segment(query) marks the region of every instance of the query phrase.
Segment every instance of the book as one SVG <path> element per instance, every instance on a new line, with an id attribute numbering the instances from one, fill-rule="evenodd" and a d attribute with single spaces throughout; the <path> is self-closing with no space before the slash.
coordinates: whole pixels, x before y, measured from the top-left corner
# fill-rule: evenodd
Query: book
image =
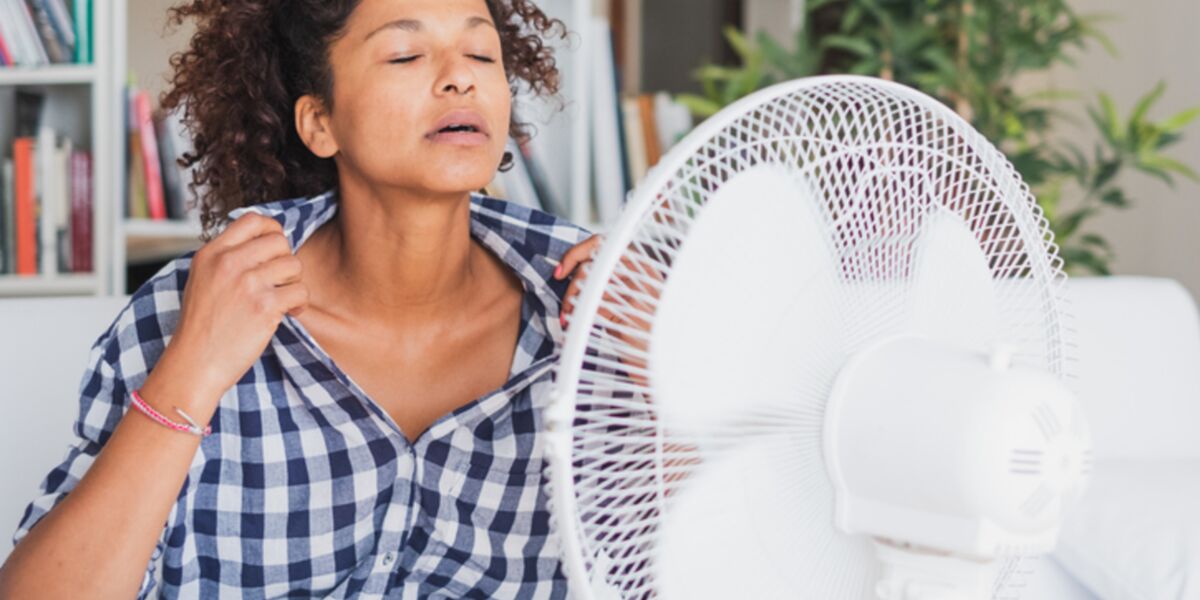
<path id="1" fill-rule="evenodd" d="M 57 138 L 55 131 L 47 125 L 40 125 L 34 147 L 36 162 L 34 168 L 34 201 L 38 224 L 38 272 L 44 275 L 51 275 L 57 271 L 57 243 L 55 231 L 57 202 L 54 160 Z"/>
<path id="2" fill-rule="evenodd" d="M 11 66 L 15 64 L 12 54 L 7 43 L 4 31 L 5 27 L 0 23 L 0 66 Z"/>
<path id="3" fill-rule="evenodd" d="M 92 9 L 92 0 L 74 0 L 73 23 L 76 38 L 75 55 L 75 62 L 81 64 L 90 64 L 92 60 L 91 35 Z"/>
<path id="4" fill-rule="evenodd" d="M 149 217 L 154 220 L 165 220 L 167 216 L 163 188 L 163 182 L 159 158 L 157 137 L 152 117 L 151 100 L 148 92 L 144 90 L 131 91 L 131 116 L 140 142 L 139 147 L 142 154 L 141 163 L 143 169 L 147 208 Z"/>
<path id="5" fill-rule="evenodd" d="M 630 179 L 635 185 L 643 179 L 647 170 L 647 161 L 639 102 L 636 97 L 624 96 L 621 101 L 622 116 L 625 129 L 627 168 Z"/>
<path id="6" fill-rule="evenodd" d="M 34 137 L 19 137 L 13 143 L 14 179 L 14 203 L 16 268 L 15 273 L 22 275 L 37 275 L 37 238 L 34 190 Z"/>
<path id="7" fill-rule="evenodd" d="M 50 183 L 48 197 L 54 206 L 53 217 L 53 235 L 55 243 L 56 268 L 58 273 L 72 273 L 72 259 L 70 221 L 71 202 L 70 191 L 70 157 L 73 150 L 73 142 L 68 138 L 64 138 L 53 150 L 53 168 L 48 177 Z"/>
<path id="8" fill-rule="evenodd" d="M 637 97 L 643 135 L 647 166 L 653 166 L 660 160 L 662 153 L 656 121 L 654 96 L 650 94 L 639 94 Z"/>
<path id="9" fill-rule="evenodd" d="M 146 198 L 145 179 L 143 164 L 143 156 L 140 137 L 136 132 L 130 132 L 128 137 L 129 143 L 127 182 L 127 217 L 135 219 L 144 219 L 149 218 Z"/>
<path id="10" fill-rule="evenodd" d="M 165 114 L 160 111 L 154 120 L 157 138 L 159 142 L 159 154 L 168 219 L 185 220 L 192 219 L 193 215 L 186 203 L 191 194 L 188 188 L 192 178 L 193 167 L 184 167 L 178 162 L 184 154 L 193 150 L 192 144 L 180 116 L 182 110 L 174 110 Z"/>
<path id="11" fill-rule="evenodd" d="M 12 274 L 16 272 L 15 245 L 15 214 L 14 164 L 12 158 L 5 158 L 2 169 L 4 183 L 3 188 L 0 192 L 0 208 L 3 212 L 4 226 L 3 230 L 0 234 L 3 238 L 2 242 L 4 257 L 4 262 L 0 266 L 4 273 Z"/>
<path id="12" fill-rule="evenodd" d="M 590 118 L 593 162 L 592 168 L 597 212 L 601 222 L 611 223 L 618 217 L 626 192 L 625 183 L 627 178 L 623 153 L 619 103 L 615 82 L 611 34 L 607 21 L 602 17 L 593 17 L 590 25 L 596 45 L 595 50 L 592 54 L 590 96 L 595 102 Z"/>
<path id="13" fill-rule="evenodd" d="M 690 110 L 685 106 L 674 100 L 665 92 L 659 92 L 654 95 L 654 112 L 660 147 L 664 154 L 693 128 L 693 120 Z"/>
<path id="14" fill-rule="evenodd" d="M 51 18 L 51 22 L 60 40 L 69 50 L 69 55 L 65 62 L 74 62 L 75 52 L 75 46 L 77 42 L 72 16 L 68 10 L 64 0 L 40 0 L 47 8 Z"/>
<path id="15" fill-rule="evenodd" d="M 71 263 L 71 271 L 78 273 L 92 272 L 92 209 L 91 192 L 92 186 L 91 155 L 84 151 L 76 150 L 71 153 L 71 221 L 70 225 L 72 258 Z"/>
<path id="16" fill-rule="evenodd" d="M 10 171 L 7 161 L 0 161 L 0 274 L 8 273 L 7 262 L 8 253 L 7 244 L 8 237 L 7 226 L 9 218 L 7 209 L 10 195 L 8 190 L 9 186 Z"/>
<path id="17" fill-rule="evenodd" d="M 33 22 L 22 0 L 0 0 L 0 25 L 4 26 L 11 49 L 15 56 L 15 64 L 22 66 L 35 66 L 49 60 L 43 60 L 44 49 L 40 48 Z"/>
<path id="18" fill-rule="evenodd" d="M 71 50 L 65 46 L 56 31 L 48 8 L 43 0 L 24 0 L 24 4 L 33 23 L 34 30 L 50 63 L 62 63 L 69 62 L 71 58 Z"/>

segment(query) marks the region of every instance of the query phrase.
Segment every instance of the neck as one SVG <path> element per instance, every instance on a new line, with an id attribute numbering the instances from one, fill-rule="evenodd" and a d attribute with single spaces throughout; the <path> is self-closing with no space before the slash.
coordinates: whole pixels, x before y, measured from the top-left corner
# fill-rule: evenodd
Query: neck
<path id="1" fill-rule="evenodd" d="M 483 264 L 470 235 L 470 197 L 468 193 L 437 195 L 357 186 L 343 179 L 338 192 L 338 205 L 327 243 L 330 250 L 330 278 L 347 304 L 359 315 L 372 315 L 392 321 L 421 321 L 446 316 L 453 308 L 463 306 L 476 290 Z"/>

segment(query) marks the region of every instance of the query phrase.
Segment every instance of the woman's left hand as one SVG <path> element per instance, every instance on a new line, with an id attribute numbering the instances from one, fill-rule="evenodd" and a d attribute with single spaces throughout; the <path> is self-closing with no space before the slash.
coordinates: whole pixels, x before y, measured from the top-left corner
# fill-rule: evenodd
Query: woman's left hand
<path id="1" fill-rule="evenodd" d="M 605 237 L 601 234 L 596 234 L 576 245 L 564 254 L 558 267 L 553 277 L 558 280 L 572 276 L 572 280 L 564 297 L 560 309 L 560 323 L 565 329 L 567 316 L 572 312 L 575 298 L 579 293 L 585 277 L 576 275 L 575 271 L 585 262 L 590 262 Z"/>

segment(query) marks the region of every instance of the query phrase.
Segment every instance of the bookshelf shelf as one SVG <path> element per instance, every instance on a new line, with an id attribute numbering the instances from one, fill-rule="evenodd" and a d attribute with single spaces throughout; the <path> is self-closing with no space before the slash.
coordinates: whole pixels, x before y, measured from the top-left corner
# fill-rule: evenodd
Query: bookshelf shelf
<path id="1" fill-rule="evenodd" d="M 6 274 L 0 276 L 0 296 L 6 297 L 13 296 L 87 295 L 95 295 L 99 281 L 95 274 L 89 273 L 79 274 L 59 274 L 52 276 L 25 276 Z"/>
<path id="2" fill-rule="evenodd" d="M 126 238 L 144 238 L 157 239 L 161 238 L 176 239 L 198 239 L 201 233 L 201 224 L 197 221 L 192 220 L 186 221 L 170 220 L 134 219 L 125 219 L 124 224 Z"/>
<path id="3" fill-rule="evenodd" d="M 131 264 L 143 263 L 173 258 L 181 254 L 200 247 L 201 223 L 197 220 L 180 221 L 176 220 L 125 219 L 123 225 L 125 256 L 126 263 Z"/>
<path id="4" fill-rule="evenodd" d="M 96 81 L 98 74 L 97 68 L 93 65 L 55 65 L 39 67 L 0 67 L 0 85 L 56 85 L 91 84 Z"/>
<path id="5" fill-rule="evenodd" d="M 20 95 L 42 97 L 35 127 L 38 134 L 47 129 L 55 138 L 55 149 L 69 141 L 72 149 L 90 154 L 90 177 L 66 183 L 69 193 L 73 184 L 86 185 L 91 207 L 88 230 L 91 270 L 84 272 L 44 272 L 57 269 L 52 261 L 49 267 L 38 257 L 38 275 L 0 274 L 0 296 L 107 295 L 124 292 L 116 287 L 118 269 L 113 250 L 115 213 L 123 183 L 118 171 L 124 149 L 122 88 L 125 78 L 126 0 L 91 0 L 91 62 L 0 67 L 0 157 L 15 161 L 14 146 L 17 137 L 35 137 L 20 131 L 31 126 L 28 122 L 18 123 L 15 118 Z M 53 237 L 41 234 L 48 221 L 58 220 L 57 227 L 65 227 L 61 219 L 73 209 L 71 204 L 57 205 L 47 212 L 39 194 L 36 215 L 50 215 L 38 220 L 37 241 L 39 256 Z M 59 164 L 59 156 L 44 157 L 34 153 L 36 168 Z M 55 203 L 64 198 L 63 185 L 55 185 Z M 58 171 L 55 181 L 60 181 L 62 171 Z M 62 157 L 71 156 L 65 149 Z"/>

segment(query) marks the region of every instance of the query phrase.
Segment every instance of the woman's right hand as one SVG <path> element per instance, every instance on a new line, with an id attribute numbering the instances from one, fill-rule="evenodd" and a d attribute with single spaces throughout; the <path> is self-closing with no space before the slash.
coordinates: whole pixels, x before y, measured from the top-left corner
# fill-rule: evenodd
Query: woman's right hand
<path id="1" fill-rule="evenodd" d="M 262 354 L 285 314 L 298 315 L 308 303 L 309 293 L 301 278 L 301 262 L 294 254 L 280 224 L 270 217 L 251 212 L 241 216 L 194 254 L 183 296 L 179 320 L 175 334 L 166 352 L 181 360 L 176 368 L 186 368 L 193 384 L 201 386 L 208 398 L 218 399 L 245 374 Z"/>

